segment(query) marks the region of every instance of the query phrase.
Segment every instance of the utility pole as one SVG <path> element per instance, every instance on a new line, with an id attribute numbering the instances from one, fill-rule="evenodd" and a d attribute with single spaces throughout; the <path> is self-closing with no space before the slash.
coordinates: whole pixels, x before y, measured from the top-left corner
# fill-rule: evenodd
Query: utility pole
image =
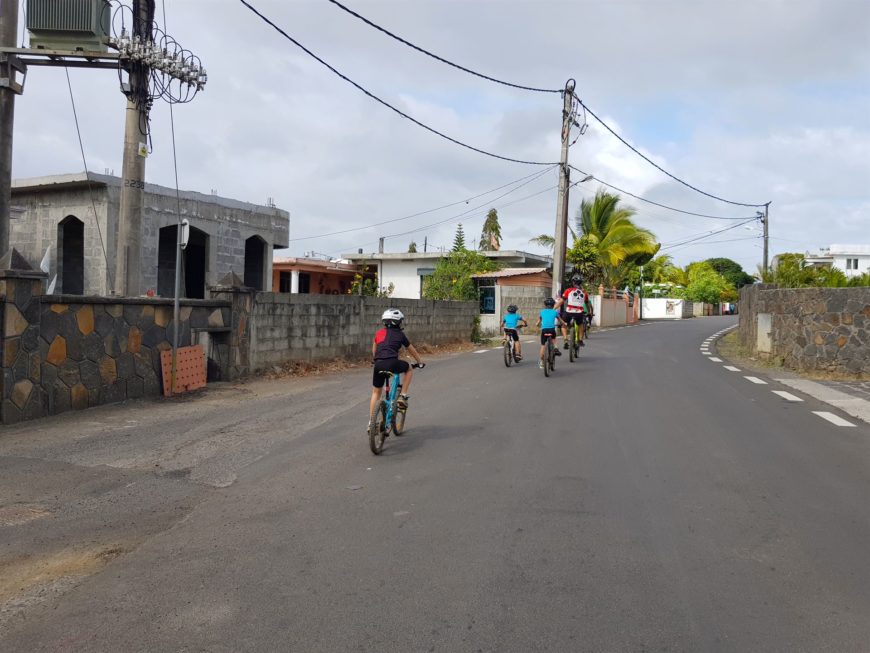
<path id="1" fill-rule="evenodd" d="M 423 252 L 425 253 L 427 252 L 428 236 L 425 236 L 424 239 Z"/>
<path id="2" fill-rule="evenodd" d="M 141 272 L 141 219 L 144 196 L 145 160 L 147 155 L 148 119 L 150 107 L 149 75 L 151 70 L 141 61 L 130 60 L 128 64 L 129 88 L 125 89 L 128 98 L 127 103 L 122 172 L 123 184 L 121 190 L 119 205 L 118 236 L 116 252 L 116 293 L 123 296 L 137 296 L 141 294 L 140 280 Z M 154 0 L 133 0 L 133 42 L 150 43 L 152 36 L 155 4 Z"/>
<path id="3" fill-rule="evenodd" d="M 16 92 L 14 59 L 9 55 L 3 54 L 0 58 L 0 114 L 0 256 L 5 255 L 10 248 L 11 180 L 14 110 L 14 105 Z M 19 9 L 17 0 L 0 0 L 0 47 L 15 48 L 17 35 Z"/>
<path id="4" fill-rule="evenodd" d="M 763 270 L 764 274 L 768 274 L 768 256 L 769 234 L 769 209 L 770 201 L 764 205 L 764 213 L 762 218 L 763 224 Z"/>
<path id="5" fill-rule="evenodd" d="M 574 120 L 572 111 L 574 95 L 575 80 L 569 79 L 566 83 L 563 93 L 563 110 L 561 134 L 561 142 L 560 177 L 556 215 L 556 224 L 554 250 L 552 290 L 554 296 L 560 296 L 562 289 L 562 285 L 565 272 L 565 266 L 568 217 L 568 157 L 570 130 Z"/>

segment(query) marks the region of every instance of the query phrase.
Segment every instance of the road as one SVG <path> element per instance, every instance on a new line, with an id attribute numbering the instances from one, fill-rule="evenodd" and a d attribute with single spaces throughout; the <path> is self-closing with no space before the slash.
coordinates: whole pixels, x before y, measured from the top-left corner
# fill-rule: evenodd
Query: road
<path id="1" fill-rule="evenodd" d="M 434 360 L 415 379 L 406 437 L 388 439 L 383 456 L 372 456 L 363 433 L 370 372 L 366 369 L 314 379 L 259 382 L 217 390 L 190 401 L 99 409 L 0 432 L 0 547 L 0 651 L 469 651 L 473 652 L 588 651 L 869 651 L 870 636 L 870 427 L 793 390 L 790 402 L 772 379 L 727 367 L 703 342 L 735 321 L 727 317 L 651 324 L 595 333 L 578 364 L 561 357 L 550 380 L 529 360 L 507 370 L 497 350 L 458 354 Z"/>

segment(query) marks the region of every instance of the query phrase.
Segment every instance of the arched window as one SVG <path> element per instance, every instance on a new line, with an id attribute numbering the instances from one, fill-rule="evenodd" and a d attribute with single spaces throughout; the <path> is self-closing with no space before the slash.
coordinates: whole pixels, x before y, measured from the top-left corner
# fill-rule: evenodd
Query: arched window
<path id="1" fill-rule="evenodd" d="M 82 295 L 84 291 L 84 223 L 73 215 L 69 215 L 58 224 L 57 257 L 57 272 L 58 278 L 57 287 L 62 294 Z"/>
<path id="2" fill-rule="evenodd" d="M 259 291 L 263 290 L 266 271 L 266 241 L 259 236 L 252 236 L 245 241 L 244 285 Z"/>

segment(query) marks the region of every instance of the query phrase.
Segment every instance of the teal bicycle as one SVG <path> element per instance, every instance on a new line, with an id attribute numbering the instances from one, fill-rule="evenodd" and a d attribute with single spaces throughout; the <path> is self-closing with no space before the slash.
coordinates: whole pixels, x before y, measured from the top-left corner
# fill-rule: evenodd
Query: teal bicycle
<path id="1" fill-rule="evenodd" d="M 386 385 L 386 390 L 383 397 L 372 414 L 368 433 L 370 448 L 373 454 L 378 455 L 382 452 L 385 440 L 391 432 L 398 436 L 403 435 L 407 411 L 407 407 L 403 408 L 399 407 L 398 400 L 401 390 L 401 375 L 388 371 L 380 372 L 387 376 Z M 414 363 L 411 367 L 418 369 L 425 367 L 425 363 L 419 364 Z"/>

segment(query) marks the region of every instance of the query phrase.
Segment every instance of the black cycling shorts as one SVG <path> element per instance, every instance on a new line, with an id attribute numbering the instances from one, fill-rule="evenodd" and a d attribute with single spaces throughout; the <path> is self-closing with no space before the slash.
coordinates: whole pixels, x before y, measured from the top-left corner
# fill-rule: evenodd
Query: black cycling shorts
<path id="1" fill-rule="evenodd" d="M 546 328 L 541 330 L 541 345 L 545 345 L 549 337 L 550 338 L 555 338 L 557 334 L 555 328 Z"/>
<path id="2" fill-rule="evenodd" d="M 585 313 L 572 313 L 562 312 L 560 316 L 562 320 L 566 326 L 571 326 L 572 321 L 576 321 L 581 327 L 584 323 L 584 319 Z"/>
<path id="3" fill-rule="evenodd" d="M 504 330 L 507 337 L 508 337 L 513 341 L 519 341 L 519 335 L 516 329 L 505 328 Z"/>
<path id="4" fill-rule="evenodd" d="M 382 374 L 381 371 L 388 371 L 397 374 L 401 374 L 406 373 L 410 368 L 410 364 L 406 361 L 395 358 L 392 359 L 381 359 L 375 361 L 373 373 L 373 387 L 378 388 L 383 388 L 389 375 Z"/>

